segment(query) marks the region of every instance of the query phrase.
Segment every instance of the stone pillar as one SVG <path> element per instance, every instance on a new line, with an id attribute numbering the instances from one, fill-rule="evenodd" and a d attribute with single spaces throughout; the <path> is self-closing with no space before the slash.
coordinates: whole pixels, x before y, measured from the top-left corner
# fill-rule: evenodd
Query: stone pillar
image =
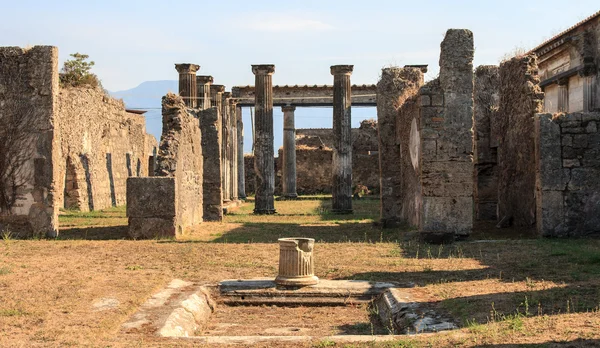
<path id="1" fill-rule="evenodd" d="M 274 206 L 274 156 L 273 111 L 272 76 L 275 69 L 274 65 L 252 65 L 252 71 L 255 75 L 255 133 L 254 156 L 254 163 L 256 175 L 256 185 L 255 206 L 254 213 L 259 214 L 272 214 L 276 212 Z"/>
<path id="2" fill-rule="evenodd" d="M 237 100 L 232 97 L 229 101 L 230 127 L 231 130 L 230 135 L 230 144 L 231 146 L 229 163 L 230 161 L 230 173 L 231 193 L 231 197 L 233 201 L 238 200 L 238 182 L 237 184 L 238 176 L 237 172 L 238 170 L 238 166 L 237 153 L 238 149 L 237 134 L 238 131 L 237 126 L 237 116 L 236 112 L 237 108 Z"/>
<path id="3" fill-rule="evenodd" d="M 225 139 L 223 137 L 223 119 L 222 96 L 224 92 L 225 87 L 222 85 L 216 85 L 214 84 L 210 86 L 211 100 L 211 106 L 216 107 L 218 114 L 218 119 L 217 123 L 219 132 L 218 133 L 218 137 L 220 148 L 220 157 L 221 161 L 220 165 L 221 171 L 221 182 L 222 196 L 225 201 L 225 197 L 226 198 L 224 178 L 224 169 L 223 148 L 224 144 L 223 143 Z"/>
<path id="4" fill-rule="evenodd" d="M 197 85 L 197 107 L 202 110 L 207 109 L 211 107 L 211 93 L 210 88 L 213 81 L 213 77 L 211 76 L 202 75 L 196 77 Z"/>
<path id="5" fill-rule="evenodd" d="M 569 110 L 569 101 L 568 82 L 568 78 L 564 79 L 559 80 L 558 85 L 558 112 L 568 112 Z"/>
<path id="6" fill-rule="evenodd" d="M 333 145 L 332 186 L 332 211 L 338 213 L 352 213 L 352 149 L 351 126 L 351 91 L 350 76 L 353 70 L 353 65 L 339 65 L 335 66 L 331 66 L 331 73 L 334 77 L 333 94 L 333 135 L 334 141 Z"/>
<path id="7" fill-rule="evenodd" d="M 289 198 L 297 198 L 297 187 L 296 182 L 297 178 L 296 167 L 296 155 L 295 132 L 295 124 L 294 113 L 296 106 L 282 106 L 282 111 L 284 115 L 283 127 L 284 131 L 283 138 L 283 155 L 282 161 L 283 165 L 282 172 L 283 175 L 282 180 L 282 186 L 283 196 Z"/>
<path id="8" fill-rule="evenodd" d="M 199 112 L 203 161 L 204 164 L 203 169 L 203 217 L 204 221 L 222 221 L 223 215 L 223 206 L 221 157 L 220 134 L 219 112 L 216 107 L 212 107 Z"/>
<path id="9" fill-rule="evenodd" d="M 314 285 L 318 283 L 318 279 L 314 274 L 314 258 L 313 254 L 314 244 L 314 239 L 308 238 L 278 238 L 280 247 L 279 268 L 279 273 L 275 280 L 276 284 L 282 286 L 303 286 Z"/>
<path id="10" fill-rule="evenodd" d="M 231 92 L 225 92 L 222 96 L 222 147 L 223 169 L 223 185 L 224 201 L 227 202 L 231 200 L 231 178 L 230 173 L 231 169 L 230 165 L 231 157 L 230 159 L 231 142 L 230 133 L 231 133 L 229 101 L 231 97 Z"/>
<path id="11" fill-rule="evenodd" d="M 183 98 L 186 105 L 191 108 L 195 108 L 197 104 L 197 94 L 196 73 L 200 68 L 200 66 L 195 64 L 175 64 L 175 67 L 179 74 L 179 95 Z"/>
<path id="12" fill-rule="evenodd" d="M 244 160 L 243 119 L 242 109 L 240 106 L 236 106 L 237 135 L 237 171 L 238 197 L 244 200 L 246 199 L 245 188 L 245 171 Z"/>
<path id="13" fill-rule="evenodd" d="M 583 112 L 592 112 L 595 108 L 594 101 L 596 93 L 595 89 L 595 85 L 597 77 L 592 75 L 593 76 L 584 76 L 583 87 L 583 97 L 584 107 Z"/>

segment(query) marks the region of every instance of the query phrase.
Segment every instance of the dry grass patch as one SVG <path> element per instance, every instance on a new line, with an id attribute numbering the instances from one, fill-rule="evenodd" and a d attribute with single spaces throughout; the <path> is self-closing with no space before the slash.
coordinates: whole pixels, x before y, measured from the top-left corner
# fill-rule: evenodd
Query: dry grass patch
<path id="1" fill-rule="evenodd" d="M 96 213 L 66 212 L 60 216 L 62 228 L 60 240 L 17 240 L 9 238 L 0 241 L 0 346 L 13 347 L 48 346 L 99 346 L 104 347 L 193 346 L 195 342 L 120 334 L 120 326 L 144 301 L 174 278 L 201 283 L 211 283 L 233 278 L 274 277 L 277 271 L 278 251 L 277 238 L 291 236 L 314 237 L 318 242 L 315 247 L 316 275 L 329 279 L 360 279 L 378 281 L 394 281 L 411 288 L 420 301 L 454 317 L 462 329 L 446 334 L 411 337 L 396 342 L 375 345 L 395 347 L 492 346 L 504 347 L 517 343 L 554 345 L 553 341 L 563 341 L 576 346 L 594 346 L 600 338 L 600 240 L 513 240 L 498 236 L 499 241 L 482 243 L 466 241 L 443 247 L 420 244 L 409 238 L 412 234 L 403 229 L 381 230 L 372 224 L 378 214 L 378 201 L 355 201 L 357 215 L 332 215 L 327 209 L 327 200 L 308 201 L 278 201 L 275 205 L 281 216 L 256 216 L 250 213 L 253 207 L 249 204 L 226 216 L 224 223 L 201 224 L 180 241 L 164 240 L 131 241 L 126 238 L 127 225 L 123 207 Z M 116 307 L 99 311 L 92 305 L 101 299 L 113 299 L 119 302 Z M 330 342 L 318 340 L 305 344 L 327 346 Z M 314 319 L 326 322 L 328 313 L 321 313 Z"/>

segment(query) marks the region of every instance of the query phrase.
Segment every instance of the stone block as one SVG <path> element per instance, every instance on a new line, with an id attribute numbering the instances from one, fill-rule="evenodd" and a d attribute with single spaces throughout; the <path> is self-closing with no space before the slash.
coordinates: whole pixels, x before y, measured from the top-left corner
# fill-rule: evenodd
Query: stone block
<path id="1" fill-rule="evenodd" d="M 563 162 L 563 167 L 567 168 L 580 167 L 580 160 L 578 159 L 564 159 Z"/>
<path id="2" fill-rule="evenodd" d="M 590 168 L 580 167 L 571 169 L 571 178 L 568 184 L 568 188 L 570 191 L 585 190 L 600 190 L 600 170 L 594 168 Z"/>
<path id="3" fill-rule="evenodd" d="M 144 217 L 140 218 L 136 217 L 129 217 L 129 236 L 134 239 L 143 239 L 166 238 L 175 238 L 177 234 L 177 230 L 175 217 L 168 218 L 156 217 Z"/>
<path id="4" fill-rule="evenodd" d="M 563 135 L 562 137 L 562 141 L 561 145 L 563 146 L 567 146 L 572 147 L 573 145 L 573 136 L 571 135 Z"/>
<path id="5" fill-rule="evenodd" d="M 430 232 L 453 232 L 460 237 L 471 233 L 473 222 L 473 204 L 472 197 L 422 197 L 423 205 L 419 230 Z"/>
<path id="6" fill-rule="evenodd" d="M 564 223 L 564 199 L 562 191 L 545 191 L 538 191 L 537 206 L 537 230 L 540 235 L 546 237 L 557 237 L 566 236 L 568 232 Z"/>
<path id="7" fill-rule="evenodd" d="M 588 147 L 588 136 L 585 134 L 578 134 L 573 136 L 573 148 L 584 148 Z"/>
<path id="8" fill-rule="evenodd" d="M 586 127 L 586 132 L 589 133 L 596 133 L 597 131 L 597 123 L 594 121 L 592 121 L 588 123 Z"/>
<path id="9" fill-rule="evenodd" d="M 159 217 L 174 217 L 176 214 L 176 189 L 175 178 L 171 177 L 131 177 L 127 179 L 127 216 L 132 217 L 141 218 L 146 217 L 150 218 Z"/>
<path id="10" fill-rule="evenodd" d="M 582 134 L 586 132 L 585 128 L 581 127 L 565 128 L 563 127 L 562 129 L 562 133 L 567 134 Z"/>
<path id="11" fill-rule="evenodd" d="M 444 106 L 444 95 L 442 94 L 434 94 L 432 95 L 431 96 L 431 102 L 433 106 Z"/>
<path id="12" fill-rule="evenodd" d="M 430 106 L 431 104 L 431 100 L 430 96 L 426 95 L 422 95 L 420 98 L 421 106 Z"/>

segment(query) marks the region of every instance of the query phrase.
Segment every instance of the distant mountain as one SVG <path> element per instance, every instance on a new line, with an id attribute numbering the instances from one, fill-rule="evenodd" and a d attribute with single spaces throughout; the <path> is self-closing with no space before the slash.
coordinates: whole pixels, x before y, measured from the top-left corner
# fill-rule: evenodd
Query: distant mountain
<path id="1" fill-rule="evenodd" d="M 123 99 L 127 108 L 148 110 L 145 114 L 147 132 L 155 136 L 159 143 L 162 131 L 161 98 L 169 92 L 178 92 L 178 81 L 163 80 L 161 81 L 147 81 L 132 89 L 108 93 L 115 98 Z M 296 128 L 332 128 L 332 108 L 302 108 L 298 107 L 295 112 L 295 122 Z M 280 107 L 274 107 L 274 149 L 276 154 L 283 141 L 283 115 Z M 243 108 L 244 134 L 244 153 L 252 153 L 252 121 L 249 108 Z M 376 118 L 376 110 L 372 107 L 353 107 L 352 112 L 352 128 L 358 128 L 360 121 L 371 118 Z"/>
<path id="2" fill-rule="evenodd" d="M 162 131 L 161 98 L 169 92 L 177 92 L 178 88 L 178 81 L 163 80 L 161 81 L 147 81 L 142 83 L 136 87 L 128 90 L 113 92 L 109 92 L 112 97 L 119 99 L 123 99 L 127 108 L 147 110 L 146 117 L 146 124 L 147 132 L 155 136 L 159 142 Z"/>

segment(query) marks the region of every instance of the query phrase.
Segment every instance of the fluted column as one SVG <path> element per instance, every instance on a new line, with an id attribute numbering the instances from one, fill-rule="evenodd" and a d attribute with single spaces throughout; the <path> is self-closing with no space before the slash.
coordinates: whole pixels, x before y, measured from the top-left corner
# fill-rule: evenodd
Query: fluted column
<path id="1" fill-rule="evenodd" d="M 230 164 L 231 158 L 231 118 L 229 105 L 229 101 L 231 97 L 231 92 L 225 92 L 222 96 L 222 102 L 223 128 L 222 126 L 223 132 L 222 136 L 223 142 L 223 161 L 224 179 L 224 201 L 229 201 L 232 199 L 231 192 L 231 168 Z"/>
<path id="2" fill-rule="evenodd" d="M 289 198 L 297 198 L 297 187 L 296 182 L 297 178 L 296 169 L 296 157 L 295 134 L 295 121 L 294 112 L 296 108 L 295 106 L 282 106 L 282 111 L 284 116 L 283 127 L 284 132 L 283 137 L 283 150 L 282 159 L 283 165 L 282 172 L 283 176 L 282 184 L 283 196 Z"/>
<path id="3" fill-rule="evenodd" d="M 254 157 L 254 163 L 256 175 L 256 185 L 255 206 L 254 213 L 259 214 L 272 214 L 276 212 L 274 206 L 274 149 L 273 126 L 273 105 L 272 82 L 272 75 L 275 69 L 273 65 L 252 65 L 252 70 L 255 75 L 255 134 Z"/>
<path id="4" fill-rule="evenodd" d="M 353 70 L 353 65 L 337 65 L 331 67 L 331 73 L 334 77 L 333 96 L 333 137 L 334 141 L 333 145 L 332 186 L 332 211 L 339 213 L 352 213 L 352 150 L 351 127 L 351 91 L 350 76 Z"/>
<path id="5" fill-rule="evenodd" d="M 244 152 L 243 120 L 242 109 L 240 106 L 236 106 L 237 133 L 237 170 L 238 198 L 246 200 L 245 187 L 245 175 Z"/>
<path id="6" fill-rule="evenodd" d="M 189 64 L 175 64 L 175 67 L 179 74 L 179 95 L 183 98 L 186 105 L 191 108 L 196 108 L 197 89 L 196 78 L 196 73 L 200 68 L 200 66 L 195 64 Z"/>
<path id="7" fill-rule="evenodd" d="M 558 112 L 568 112 L 569 110 L 569 103 L 568 78 L 563 79 L 559 80 L 558 85 Z"/>
<path id="8" fill-rule="evenodd" d="M 232 200 L 238 200 L 238 183 L 237 185 L 238 176 L 237 171 L 238 171 L 237 148 L 237 131 L 238 133 L 237 124 L 237 117 L 236 113 L 237 105 L 237 100 L 232 97 L 229 101 L 230 125 L 231 132 L 230 133 L 230 142 L 231 146 L 230 155 L 230 172 L 231 196 Z"/>
<path id="9" fill-rule="evenodd" d="M 211 98 L 210 87 L 213 82 L 213 76 L 199 75 L 201 76 L 196 76 L 197 86 L 197 107 L 202 110 L 207 109 L 211 107 Z"/>

